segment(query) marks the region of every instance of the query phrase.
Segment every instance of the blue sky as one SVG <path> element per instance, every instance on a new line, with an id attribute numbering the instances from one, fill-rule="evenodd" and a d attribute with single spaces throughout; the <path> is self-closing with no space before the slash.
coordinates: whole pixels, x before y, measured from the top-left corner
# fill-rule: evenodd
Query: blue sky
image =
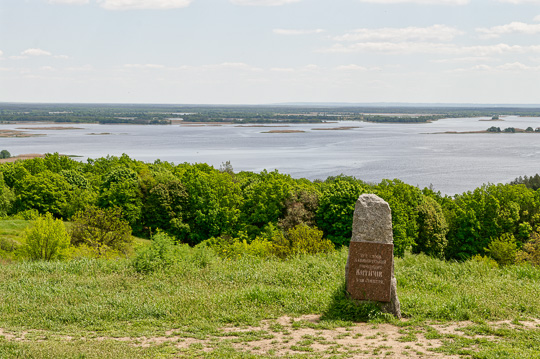
<path id="1" fill-rule="evenodd" d="M 75 102 L 212 104 L 262 104 L 284 102 L 395 102 L 442 103 L 540 104 L 540 0 L 21 0 L 0 0 L 0 102 Z"/>

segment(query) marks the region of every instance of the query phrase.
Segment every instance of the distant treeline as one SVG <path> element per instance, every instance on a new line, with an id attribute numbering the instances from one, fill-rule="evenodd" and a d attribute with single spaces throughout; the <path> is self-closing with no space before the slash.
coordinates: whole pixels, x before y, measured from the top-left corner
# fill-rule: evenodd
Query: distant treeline
<path id="1" fill-rule="evenodd" d="M 52 213 L 55 217 L 69 220 L 78 212 L 97 206 L 101 208 L 120 207 L 123 218 L 128 221 L 135 234 L 148 237 L 160 230 L 174 237 L 177 241 L 195 245 L 211 238 L 214 243 L 240 237 L 246 244 L 258 238 L 273 241 L 301 226 L 320 229 L 335 246 L 348 245 L 351 235 L 352 217 L 356 200 L 361 193 L 375 193 L 388 202 L 392 210 L 393 231 L 396 256 L 401 256 L 407 251 L 427 253 L 432 256 L 463 260 L 477 255 L 492 254 L 504 248 L 510 248 L 517 251 L 536 239 L 540 230 L 540 176 L 518 178 L 511 184 L 489 184 L 454 197 L 444 196 L 428 188 L 420 189 L 396 179 L 369 184 L 355 178 L 343 175 L 315 181 L 296 179 L 276 171 L 256 173 L 250 172 L 234 172 L 232 166 L 227 162 L 218 170 L 206 164 L 175 164 L 158 161 L 146 163 L 132 159 L 127 156 L 90 159 L 85 164 L 57 154 L 50 154 L 42 158 L 0 164 L 0 216 L 30 217 L 36 213 Z"/>
<path id="2" fill-rule="evenodd" d="M 418 116 L 390 116 L 384 115 L 386 116 L 380 115 L 365 115 L 361 117 L 362 120 L 370 122 L 387 123 L 425 123 L 438 120 L 440 119 L 450 117 L 447 115 L 440 115 Z"/>
<path id="3" fill-rule="evenodd" d="M 433 121 L 441 118 L 486 116 L 495 118 L 501 115 L 540 116 L 540 108 L 478 108 L 428 107 L 338 106 L 277 105 L 253 106 L 172 105 L 136 105 L 114 104 L 22 104 L 2 103 L 0 107 L 0 122 L 27 121 L 89 123 L 124 123 L 147 124 L 169 124 L 171 119 L 181 119 L 187 122 L 222 122 L 245 123 L 270 123 L 274 122 L 295 123 L 311 123 L 346 120 L 355 121 L 390 122 L 400 122 L 409 123 Z"/>

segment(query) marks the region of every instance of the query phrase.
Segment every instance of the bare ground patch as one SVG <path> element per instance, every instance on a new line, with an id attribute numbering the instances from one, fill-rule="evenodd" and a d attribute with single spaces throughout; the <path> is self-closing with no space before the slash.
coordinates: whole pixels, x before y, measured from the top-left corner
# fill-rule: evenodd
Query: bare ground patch
<path id="1" fill-rule="evenodd" d="M 66 126 L 57 126 L 47 127 L 43 126 L 41 127 L 20 127 L 17 129 L 24 130 L 34 130 L 38 129 L 45 130 L 74 130 L 85 129 L 80 127 Z"/>
<path id="2" fill-rule="evenodd" d="M 262 321 L 259 326 L 247 327 L 223 327 L 214 333 L 201 336 L 186 332 L 182 329 L 170 329 L 160 336 L 122 337 L 99 336 L 93 333 L 75 338 L 71 336 L 52 334 L 44 331 L 34 330 L 15 332 L 0 328 L 0 338 L 9 341 L 38 341 L 57 340 L 70 342 L 75 340 L 92 341 L 103 341 L 108 340 L 122 342 L 135 347 L 148 347 L 165 345 L 176 348 L 181 353 L 211 352 L 219 347 L 229 347 L 236 351 L 262 355 L 270 355 L 284 358 L 301 354 L 308 356 L 328 358 L 338 355 L 349 358 L 371 358 L 378 355 L 387 358 L 461 358 L 457 355 L 452 356 L 436 350 L 445 343 L 458 337 L 471 339 L 480 338 L 494 343 L 500 339 L 495 336 L 478 334 L 469 330 L 476 323 L 468 322 L 455 322 L 400 326 L 388 324 L 356 323 L 347 327 L 329 328 L 329 323 L 321 322 L 319 315 L 307 315 L 296 318 L 286 317 Z M 485 323 L 492 329 L 506 328 L 513 329 L 523 328 L 528 329 L 540 329 L 540 319 L 533 319 L 526 321 L 504 321 Z"/>
<path id="3" fill-rule="evenodd" d="M 40 134 L 31 134 L 23 131 L 15 130 L 0 130 L 0 137 L 10 138 L 25 137 L 35 137 L 44 136 L 46 135 Z"/>

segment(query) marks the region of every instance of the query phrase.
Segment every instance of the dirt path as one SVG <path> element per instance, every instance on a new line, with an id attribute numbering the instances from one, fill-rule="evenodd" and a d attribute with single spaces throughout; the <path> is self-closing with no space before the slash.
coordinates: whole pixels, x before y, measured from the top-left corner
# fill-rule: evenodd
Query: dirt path
<path id="1" fill-rule="evenodd" d="M 78 337 L 77 340 L 94 341 L 116 341 L 137 347 L 150 347 L 160 345 L 168 345 L 177 349 L 182 353 L 210 352 L 221 346 L 231 347 L 240 352 L 281 357 L 285 358 L 299 354 L 327 358 L 337 355 L 349 358 L 371 358 L 375 357 L 394 358 L 461 358 L 457 355 L 452 356 L 437 351 L 445 342 L 455 337 L 470 338 L 482 338 L 482 340 L 495 342 L 500 339 L 491 336 L 471 334 L 466 328 L 474 324 L 469 322 L 434 323 L 417 326 L 411 325 L 399 326 L 388 324 L 357 323 L 349 327 L 327 328 L 328 323 L 320 322 L 320 315 L 308 315 L 297 318 L 286 317 L 263 321 L 259 327 L 225 327 L 210 335 L 199 336 L 181 329 L 173 329 L 166 332 L 164 336 L 148 337 L 117 337 L 101 336 L 90 333 L 85 337 Z M 76 339 L 70 336 L 56 336 L 46 332 L 37 330 L 28 330 L 16 333 L 0 328 L 0 336 L 9 341 L 29 342 L 50 340 L 71 341 Z M 517 323 L 506 321 L 488 323 L 492 328 L 540 328 L 540 319 Z"/>

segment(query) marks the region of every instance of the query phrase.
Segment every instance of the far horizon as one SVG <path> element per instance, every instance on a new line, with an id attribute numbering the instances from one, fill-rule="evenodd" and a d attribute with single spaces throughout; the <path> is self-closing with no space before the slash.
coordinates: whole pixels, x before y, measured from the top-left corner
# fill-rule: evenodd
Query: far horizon
<path id="1" fill-rule="evenodd" d="M 465 108 L 463 109 L 476 108 L 486 109 L 493 108 L 507 109 L 518 108 L 524 108 L 531 109 L 540 108 L 540 103 L 536 104 L 527 104 L 495 103 L 491 104 L 487 103 L 418 103 L 396 102 L 375 102 L 365 103 L 359 102 L 355 103 L 351 102 L 294 102 L 272 103 L 256 103 L 252 104 L 244 103 L 231 103 L 227 104 L 219 103 L 154 103 L 140 102 L 136 103 L 118 102 L 54 102 L 0 101 L 0 106 L 5 105 L 40 105 L 49 106 L 60 105 L 75 106 L 79 105 L 112 106 L 116 105 L 123 106 L 162 106 L 207 107 L 299 107 L 307 108 L 326 107 L 354 107 L 359 108 L 363 107 L 382 108 L 442 108 Z"/>
<path id="2" fill-rule="evenodd" d="M 348 0 L 335 2 L 324 0 L 128 0 L 3 0 L 0 5 L 0 99 L 7 102 L 46 103 L 227 104 L 231 105 L 304 103 L 401 104 L 502 104 L 537 104 L 540 87 L 540 0 Z"/>

